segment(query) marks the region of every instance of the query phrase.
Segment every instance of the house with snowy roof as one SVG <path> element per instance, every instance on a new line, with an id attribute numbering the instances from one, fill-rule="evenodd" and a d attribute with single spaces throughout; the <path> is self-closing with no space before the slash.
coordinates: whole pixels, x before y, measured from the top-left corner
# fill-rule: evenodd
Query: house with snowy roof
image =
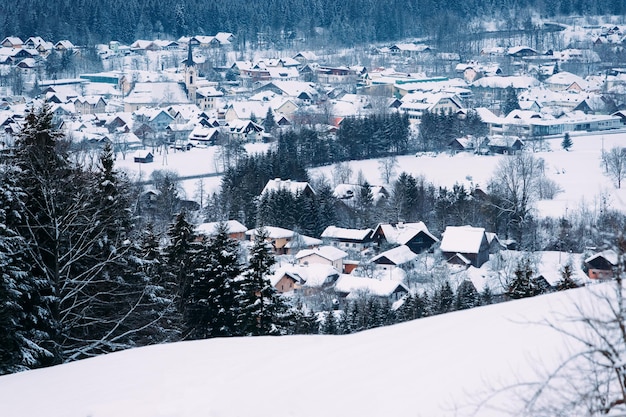
<path id="1" fill-rule="evenodd" d="M 267 234 L 267 242 L 271 244 L 275 253 L 279 255 L 289 254 L 302 249 L 308 249 L 316 247 L 322 244 L 322 240 L 299 234 L 292 230 L 271 226 L 265 226 L 263 227 Z M 257 229 L 252 229 L 245 232 L 245 233 L 249 240 L 253 241 L 258 233 Z"/>
<path id="2" fill-rule="evenodd" d="M 293 181 L 289 179 L 284 180 L 280 178 L 276 178 L 268 181 L 260 194 L 263 195 L 269 193 L 281 191 L 288 191 L 294 195 L 299 194 L 304 194 L 313 195 L 316 193 L 309 184 L 308 182 Z"/>
<path id="3" fill-rule="evenodd" d="M 340 272 L 330 265 L 318 264 L 315 263 L 306 265 L 300 264 L 293 265 L 289 264 L 278 268 L 269 278 L 272 285 L 276 288 L 279 293 L 284 293 L 294 291 L 302 292 L 304 295 L 308 296 L 331 290 L 334 286 L 340 276 Z"/>
<path id="4" fill-rule="evenodd" d="M 349 255 L 342 250 L 333 246 L 320 246 L 313 249 L 303 249 L 298 252 L 295 257 L 298 263 L 304 265 L 313 264 L 315 263 L 328 265 L 332 266 L 339 271 L 343 271 L 343 259 Z"/>
<path id="5" fill-rule="evenodd" d="M 410 122 L 419 122 L 424 112 L 437 113 L 435 114 L 443 113 L 447 114 L 451 113 L 455 113 L 462 109 L 463 105 L 461 100 L 455 93 L 441 92 L 435 93 L 427 92 L 417 91 L 406 95 L 401 99 L 402 104 L 398 109 L 407 114 Z"/>
<path id="6" fill-rule="evenodd" d="M 419 253 L 430 250 L 436 242 L 440 240 L 431 233 L 423 222 L 408 223 L 400 222 L 394 223 L 378 224 L 373 233 L 373 238 L 379 248 L 385 245 L 406 245 L 413 253 Z"/>
<path id="7" fill-rule="evenodd" d="M 479 107 L 483 107 L 494 108 L 498 106 L 505 100 L 507 87 L 513 87 L 516 91 L 518 95 L 524 91 L 530 88 L 539 86 L 539 81 L 533 77 L 524 75 L 522 76 L 488 76 L 480 78 L 471 83 L 470 88 L 473 94 L 475 101 Z"/>
<path id="8" fill-rule="evenodd" d="M 336 282 L 334 286 L 334 291 L 340 296 L 347 299 L 354 299 L 366 296 L 372 296 L 389 300 L 391 303 L 399 300 L 409 292 L 408 288 L 401 282 L 396 280 L 386 279 L 381 280 L 373 278 L 361 277 L 350 274 L 342 274 Z"/>
<path id="9" fill-rule="evenodd" d="M 224 93 L 211 86 L 207 86 L 205 87 L 199 87 L 196 91 L 196 103 L 199 108 L 203 110 L 210 110 L 216 107 L 216 103 L 219 98 L 223 97 Z"/>
<path id="10" fill-rule="evenodd" d="M 315 88 L 315 84 L 301 81 L 285 81 L 275 80 L 262 85 L 253 91 L 256 93 L 264 91 L 272 91 L 278 94 L 295 99 L 304 103 L 309 104 L 316 102 L 319 96 L 318 92 Z"/>
<path id="11" fill-rule="evenodd" d="M 197 124 L 192 130 L 187 137 L 190 142 L 195 146 L 208 146 L 215 145 L 219 139 L 220 133 L 220 128 L 212 127 L 206 127 L 201 124 Z"/>
<path id="12" fill-rule="evenodd" d="M 358 251 L 359 252 L 369 247 L 373 244 L 373 230 L 369 228 L 365 229 L 352 229 L 333 226 L 328 226 L 322 233 L 320 237 L 331 245 L 344 250 Z"/>
<path id="13" fill-rule="evenodd" d="M 18 37 L 8 36 L 3 39 L 0 43 L 1 46 L 5 48 L 21 48 L 23 45 L 23 40 Z"/>
<path id="14" fill-rule="evenodd" d="M 106 109 L 107 104 L 104 98 L 100 96 L 86 96 L 88 97 L 79 96 L 74 99 L 73 102 L 77 113 L 83 114 L 87 114 L 104 113 Z"/>
<path id="15" fill-rule="evenodd" d="M 175 104 L 188 104 L 189 101 L 183 84 L 176 82 L 136 82 L 134 87 L 124 99 L 124 111 L 129 112 L 133 112 L 143 107 L 166 107 Z"/>
<path id="16" fill-rule="evenodd" d="M 568 72 L 563 71 L 553 75 L 545 80 L 543 84 L 547 88 L 554 91 L 586 91 L 589 89 L 589 83 L 579 76 Z"/>
<path id="17" fill-rule="evenodd" d="M 246 233 L 249 229 L 237 220 L 229 220 L 224 223 L 227 231 L 230 238 L 241 241 L 246 240 Z M 196 228 L 197 233 L 206 237 L 212 237 L 218 234 L 219 226 L 222 222 L 207 222 L 199 224 Z"/>
<path id="18" fill-rule="evenodd" d="M 383 270 L 387 270 L 392 267 L 400 267 L 406 269 L 410 269 L 414 267 L 414 262 L 418 257 L 418 255 L 412 251 L 407 245 L 400 245 L 379 254 L 370 259 L 370 262 L 376 265 Z"/>
<path id="19" fill-rule="evenodd" d="M 234 119 L 225 124 L 223 131 L 227 134 L 234 140 L 238 140 L 242 142 L 258 142 L 262 141 L 264 137 L 263 133 L 264 129 L 261 125 L 250 120 Z"/>
<path id="20" fill-rule="evenodd" d="M 470 226 L 447 226 L 444 232 L 439 249 L 446 260 L 451 260 L 455 262 L 461 260 L 464 264 L 467 259 L 472 266 L 479 267 L 489 260 L 490 245 L 484 229 Z"/>
<path id="21" fill-rule="evenodd" d="M 587 270 L 588 277 L 594 280 L 611 279 L 614 277 L 615 269 L 619 263 L 618 254 L 613 250 L 609 249 L 592 255 L 584 260 L 584 264 Z"/>
<path id="22" fill-rule="evenodd" d="M 358 197 L 364 186 L 357 184 L 339 184 L 334 188 L 333 195 L 345 203 L 353 205 L 357 203 Z M 384 186 L 374 185 L 369 185 L 369 188 L 372 194 L 373 203 L 378 204 L 379 202 L 389 198 L 390 194 Z"/>

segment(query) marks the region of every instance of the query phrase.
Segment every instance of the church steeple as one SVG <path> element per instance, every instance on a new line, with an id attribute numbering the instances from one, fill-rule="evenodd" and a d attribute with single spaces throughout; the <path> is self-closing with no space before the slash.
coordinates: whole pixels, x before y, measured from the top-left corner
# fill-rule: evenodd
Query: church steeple
<path id="1" fill-rule="evenodd" d="M 186 64 L 187 67 L 194 66 L 195 66 L 195 62 L 193 61 L 192 46 L 193 45 L 191 39 L 190 39 L 188 43 L 188 54 Z"/>
<path id="2" fill-rule="evenodd" d="M 185 63 L 185 86 L 187 91 L 188 99 L 194 103 L 195 103 L 196 99 L 196 79 L 197 75 L 195 63 L 193 59 L 192 46 L 192 40 L 189 40 L 188 47 L 188 55 L 187 59 Z"/>

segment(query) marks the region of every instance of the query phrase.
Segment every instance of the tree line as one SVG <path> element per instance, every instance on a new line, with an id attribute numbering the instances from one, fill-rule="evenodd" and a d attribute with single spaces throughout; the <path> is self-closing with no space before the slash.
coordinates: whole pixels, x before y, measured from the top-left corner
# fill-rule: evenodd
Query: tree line
<path id="1" fill-rule="evenodd" d="M 368 0 L 360 0 L 348 2 L 291 0 L 288 4 L 271 0 L 263 0 L 253 3 L 230 0 L 209 3 L 186 0 L 171 2 L 160 0 L 141 1 L 101 0 L 95 2 L 83 0 L 76 1 L 64 0 L 52 3 L 42 0 L 30 0 L 0 5 L 0 35 L 5 36 L 40 36 L 51 40 L 70 39 L 79 44 L 90 45 L 117 40 L 129 43 L 137 39 L 175 38 L 185 35 L 214 34 L 220 31 L 232 32 L 238 35 L 240 46 L 263 46 L 269 43 L 278 47 L 288 47 L 298 40 L 304 39 L 310 42 L 350 45 L 367 42 L 378 42 L 417 36 L 431 36 L 437 40 L 459 38 L 469 34 L 473 19 L 496 18 L 508 22 L 507 29 L 522 29 L 527 27 L 531 10 L 547 17 L 574 15 L 623 15 L 626 10 L 623 2 L 607 0 L 584 2 L 576 0 L 529 0 L 525 1 L 497 0 L 487 2 L 472 0 L 457 4 L 439 0 L 391 0 L 381 4 Z"/>

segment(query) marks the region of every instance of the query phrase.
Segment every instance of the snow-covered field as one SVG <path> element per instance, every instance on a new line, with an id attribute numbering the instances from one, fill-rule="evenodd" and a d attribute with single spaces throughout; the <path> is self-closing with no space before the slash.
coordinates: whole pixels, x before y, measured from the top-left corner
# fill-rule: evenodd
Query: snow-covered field
<path id="1" fill-rule="evenodd" d="M 533 379 L 537 370 L 552 369 L 566 351 L 562 335 L 537 322 L 556 318 L 557 313 L 572 309 L 574 301 L 588 299 L 589 288 L 569 291 L 442 315 L 346 336 L 297 336 L 215 339 L 139 348 L 55 367 L 0 377 L 0 416 L 7 417 L 302 417 L 459 416 L 495 387 Z M 498 412 L 483 410 L 479 416 L 503 416 Z M 505 395 L 504 404 L 511 404 Z"/>
<path id="2" fill-rule="evenodd" d="M 604 204 L 609 208 L 626 211 L 626 190 L 616 190 L 610 178 L 604 175 L 600 162 L 602 149 L 608 150 L 615 146 L 626 147 L 626 131 L 610 131 L 605 133 L 572 135 L 573 145 L 569 151 L 562 150 L 560 138 L 545 140 L 551 151 L 537 152 L 536 156 L 545 159 L 547 175 L 558 183 L 563 191 L 554 200 L 538 202 L 539 215 L 558 217 L 579 209 L 583 201 L 591 210 L 599 210 L 600 205 Z M 445 153 L 437 156 L 417 156 L 411 155 L 398 157 L 397 175 L 403 171 L 416 175 L 422 175 L 437 185 L 451 187 L 455 182 L 471 185 L 485 186 L 499 161 L 507 156 L 480 156 L 463 153 L 455 155 Z M 158 169 L 165 169 L 178 172 L 180 176 L 185 176 L 216 172 L 216 164 L 214 160 L 216 147 L 192 149 L 190 152 L 170 151 L 165 159 L 161 154 L 155 155 L 154 164 L 137 164 L 129 157 L 124 160 L 118 159 L 118 166 L 136 176 L 140 174 L 147 179 L 152 171 Z M 370 184 L 382 184 L 378 160 L 350 161 L 354 182 L 360 170 Z M 323 175 L 332 181 L 333 165 L 309 170 L 312 178 Z M 220 177 L 203 178 L 205 190 L 210 192 L 219 190 Z M 193 199 L 199 180 L 186 180 L 183 185 L 188 197 Z M 252 144 L 247 146 L 248 152 L 257 152 L 268 148 L 266 144 Z"/>

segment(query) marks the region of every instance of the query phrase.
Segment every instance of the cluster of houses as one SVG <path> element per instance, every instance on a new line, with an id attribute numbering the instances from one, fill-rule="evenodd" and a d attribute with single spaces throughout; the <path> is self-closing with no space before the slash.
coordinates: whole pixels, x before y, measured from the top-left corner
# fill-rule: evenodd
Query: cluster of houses
<path id="1" fill-rule="evenodd" d="M 70 40 L 61 40 L 54 43 L 37 36 L 29 37 L 25 42 L 18 37 L 10 36 L 4 38 L 0 44 L 0 65 L 14 67 L 26 72 L 35 70 L 43 66 L 46 58 L 54 51 L 61 53 L 69 52 L 73 53 L 77 50 Z"/>
<path id="2" fill-rule="evenodd" d="M 110 140 L 122 150 L 140 150 L 159 142 L 166 142 L 183 149 L 195 145 L 214 145 L 221 140 L 268 141 L 280 130 L 299 124 L 307 124 L 332 134 L 346 117 L 393 111 L 403 112 L 417 128 L 424 112 L 449 113 L 463 117 L 473 108 L 489 127 L 488 142 L 483 138 L 460 138 L 449 145 L 453 151 L 485 149 L 489 152 L 513 152 L 529 139 L 580 131 L 598 131 L 622 128 L 626 122 L 626 112 L 611 98 L 611 94 L 626 91 L 626 71 L 614 68 L 602 74 L 584 78 L 558 68 L 599 59 L 593 50 L 538 51 L 525 46 L 483 49 L 475 60 L 464 62 L 454 56 L 442 57 L 457 62 L 453 74 L 437 76 L 397 71 L 393 68 L 331 65 L 311 52 L 299 52 L 290 57 L 261 58 L 228 62 L 218 66 L 211 58 L 218 49 L 226 60 L 237 41 L 233 33 L 221 32 L 213 36 L 194 36 L 171 40 L 139 40 L 129 45 L 112 42 L 99 48 L 103 62 L 112 58 L 146 60 L 153 54 L 175 57 L 174 65 L 153 70 L 130 69 L 135 65 L 97 73 L 84 73 L 73 79 L 37 80 L 38 100 L 51 105 L 56 121 L 72 138 L 97 143 Z M 52 50 L 78 50 L 69 41 L 49 42 L 34 36 L 24 42 L 14 37 L 6 37 L 0 47 L 0 64 L 19 65 L 19 60 L 34 59 L 40 64 Z M 20 116 L 33 102 L 8 95 L 0 100 L 0 121 L 4 134 L 12 134 L 19 126 Z M 405 59 L 439 53 L 422 43 L 404 43 L 376 49 L 376 53 Z M 600 39 L 623 42 L 622 30 L 615 26 L 598 28 L 593 34 Z M 501 115 L 507 89 L 513 87 L 518 95 L 520 110 Z M 501 65 L 503 56 L 515 70 L 505 75 Z M 222 81 L 205 78 L 209 71 L 220 72 Z M 271 127 L 264 122 L 270 111 L 275 119 Z"/>
<path id="3" fill-rule="evenodd" d="M 375 228 L 355 229 L 329 226 L 317 237 L 301 235 L 292 230 L 269 226 L 264 227 L 268 244 L 278 260 L 269 280 L 279 293 L 306 297 L 324 294 L 341 299 L 352 299 L 365 294 L 386 299 L 393 304 L 411 291 L 430 290 L 437 277 L 446 276 L 454 288 L 467 280 L 480 292 L 487 286 L 495 297 L 505 294 L 507 282 L 513 277 L 515 267 L 522 253 L 511 249 L 494 234 L 480 227 L 464 226 L 448 226 L 440 238 L 431 233 L 423 222 L 412 223 L 378 224 Z M 610 249 L 583 259 L 583 255 L 557 252 L 543 252 L 536 255 L 542 259 L 536 259 L 533 278 L 545 291 L 554 290 L 562 278 L 564 265 L 569 264 L 572 279 L 584 284 L 612 278 L 617 262 L 617 255 Z M 258 229 L 249 229 L 235 219 L 226 223 L 230 237 L 250 245 L 258 233 Z M 314 192 L 306 182 L 275 179 L 268 182 L 264 192 L 278 188 L 295 192 Z M 219 222 L 202 223 L 197 228 L 198 235 L 209 237 L 217 232 Z M 337 186 L 335 193 L 345 188 L 346 184 Z"/>

